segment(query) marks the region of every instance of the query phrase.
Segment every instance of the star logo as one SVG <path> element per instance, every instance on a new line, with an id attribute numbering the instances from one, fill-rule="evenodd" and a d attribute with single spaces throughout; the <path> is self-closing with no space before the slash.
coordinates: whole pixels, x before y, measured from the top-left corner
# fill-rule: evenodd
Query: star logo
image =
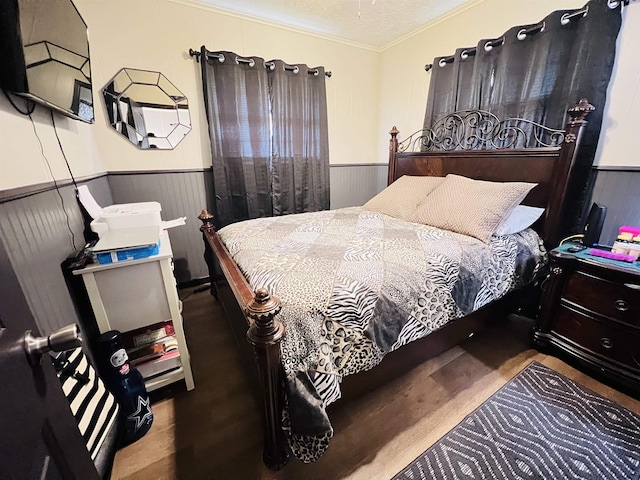
<path id="1" fill-rule="evenodd" d="M 152 422 L 153 416 L 150 406 L 150 401 L 148 398 L 144 399 L 140 396 L 138 396 L 138 400 L 137 407 L 136 411 L 126 417 L 128 421 L 135 421 L 135 431 L 137 431 L 140 427 L 148 422 Z"/>

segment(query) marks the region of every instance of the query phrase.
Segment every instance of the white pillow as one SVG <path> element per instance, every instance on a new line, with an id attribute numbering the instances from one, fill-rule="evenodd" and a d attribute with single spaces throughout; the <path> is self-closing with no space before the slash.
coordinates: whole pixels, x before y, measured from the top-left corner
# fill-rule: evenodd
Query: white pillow
<path id="1" fill-rule="evenodd" d="M 544 208 L 534 207 L 522 205 L 518 205 L 499 225 L 496 229 L 494 233 L 495 236 L 499 236 L 517 233 L 529 227 L 538 220 L 544 211 Z"/>

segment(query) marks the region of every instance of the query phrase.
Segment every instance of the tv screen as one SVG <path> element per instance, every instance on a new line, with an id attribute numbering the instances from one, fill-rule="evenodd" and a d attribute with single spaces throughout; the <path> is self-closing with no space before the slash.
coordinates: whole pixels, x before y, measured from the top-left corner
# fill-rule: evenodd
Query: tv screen
<path id="1" fill-rule="evenodd" d="M 71 0 L 1 0 L 0 5 L 0 60 L 3 66 L 0 80 L 3 89 L 39 103 L 70 117 L 90 123 L 94 122 L 94 115 L 87 27 Z"/>

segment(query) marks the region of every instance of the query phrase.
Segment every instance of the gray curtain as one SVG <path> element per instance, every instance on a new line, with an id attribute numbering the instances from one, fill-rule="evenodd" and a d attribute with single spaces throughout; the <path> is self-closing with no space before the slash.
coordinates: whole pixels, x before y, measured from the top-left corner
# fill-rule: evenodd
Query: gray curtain
<path id="1" fill-rule="evenodd" d="M 569 187 L 572 200 L 564 215 L 572 230 L 578 230 L 588 206 L 583 203 L 590 193 L 594 180 L 591 169 L 598 141 L 606 99 L 606 93 L 614 62 L 617 36 L 621 26 L 621 2 L 609 0 L 590 0 L 583 9 L 554 11 L 537 24 L 512 27 L 501 38 L 480 40 L 476 46 L 458 49 L 454 55 L 434 59 L 424 124 L 428 128 L 439 118 L 456 110 L 479 109 L 490 111 L 500 118 L 516 117 L 531 120 L 551 127 L 562 128 L 568 119 L 566 110 L 582 98 L 587 98 L 597 109 L 588 116 L 589 122 L 576 163 L 576 172 Z"/>
<path id="2" fill-rule="evenodd" d="M 214 212 L 216 225 L 220 227 L 238 221 L 260 217 L 329 209 L 329 169 L 326 94 L 324 69 L 320 67 L 311 69 L 304 65 L 287 65 L 279 59 L 267 62 L 258 57 L 240 57 L 232 52 L 208 52 L 203 45 L 201 52 L 203 86 L 212 152 L 212 161 L 216 201 Z"/>
<path id="3" fill-rule="evenodd" d="M 231 52 L 217 52 L 212 57 L 203 47 L 201 54 L 202 76 L 212 153 L 212 162 L 216 203 L 214 207 L 215 222 L 218 227 L 237 221 L 272 215 L 270 168 L 271 140 L 269 117 L 270 110 L 267 72 L 262 58 L 251 57 L 243 61 L 236 61 L 237 55 Z"/>
<path id="4" fill-rule="evenodd" d="M 304 65 L 287 65 L 279 60 L 273 60 L 274 69 L 269 70 L 270 88 L 272 107 L 273 135 L 272 165 L 273 171 L 273 210 L 275 215 L 324 210 L 329 208 L 329 166 L 325 74 L 323 66 L 311 69 Z"/>

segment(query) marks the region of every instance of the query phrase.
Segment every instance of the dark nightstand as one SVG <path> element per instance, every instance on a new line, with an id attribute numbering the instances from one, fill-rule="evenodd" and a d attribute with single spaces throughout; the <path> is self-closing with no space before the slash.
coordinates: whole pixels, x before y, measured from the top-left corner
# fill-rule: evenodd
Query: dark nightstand
<path id="1" fill-rule="evenodd" d="M 640 391 L 640 264 L 606 260 L 588 254 L 589 249 L 574 254 L 567 250 L 573 245 L 567 244 L 550 251 L 550 273 L 544 284 L 540 311 L 533 334 L 534 344 L 538 347 L 550 346 L 573 357 L 590 368 L 635 391 Z"/>

